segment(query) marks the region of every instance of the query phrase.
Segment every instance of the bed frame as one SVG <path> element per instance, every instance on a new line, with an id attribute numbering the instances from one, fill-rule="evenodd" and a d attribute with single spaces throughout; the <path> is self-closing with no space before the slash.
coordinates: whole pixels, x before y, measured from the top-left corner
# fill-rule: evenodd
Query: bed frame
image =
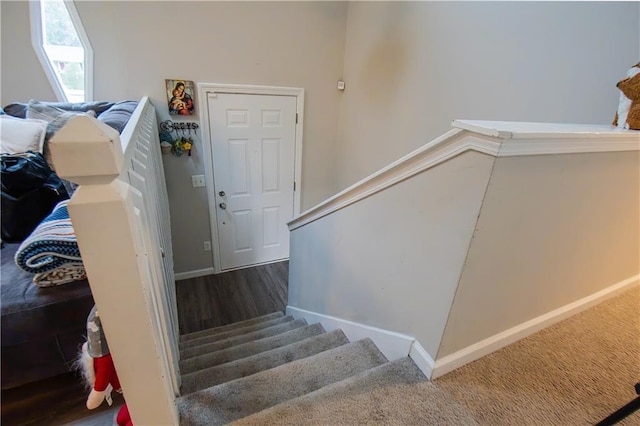
<path id="1" fill-rule="evenodd" d="M 51 151 L 56 170 L 60 176 L 79 184 L 68 207 L 90 284 L 130 413 L 136 424 L 178 424 L 178 418 L 174 403 L 180 387 L 178 339 L 179 335 L 168 201 L 155 110 L 146 96 L 139 103 L 122 135 L 92 117 L 84 116 L 74 118 L 51 140 Z"/>

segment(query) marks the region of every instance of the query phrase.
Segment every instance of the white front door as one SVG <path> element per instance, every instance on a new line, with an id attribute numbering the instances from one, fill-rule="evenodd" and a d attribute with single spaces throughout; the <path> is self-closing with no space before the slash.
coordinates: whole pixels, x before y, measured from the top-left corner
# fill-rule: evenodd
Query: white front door
<path id="1" fill-rule="evenodd" d="M 208 97 L 208 109 L 212 147 L 213 172 L 215 195 L 216 215 L 220 261 L 220 271 L 284 259 L 289 257 L 289 232 L 286 223 L 293 218 L 294 206 L 294 177 L 296 114 L 296 96 L 286 96 L 236 94 L 217 93 Z"/>

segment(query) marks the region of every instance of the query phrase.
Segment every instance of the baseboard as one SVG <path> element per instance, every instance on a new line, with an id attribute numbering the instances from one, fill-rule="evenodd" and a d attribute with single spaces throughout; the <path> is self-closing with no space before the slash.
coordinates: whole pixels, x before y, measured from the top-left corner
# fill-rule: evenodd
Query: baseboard
<path id="1" fill-rule="evenodd" d="M 435 363 L 433 359 L 429 354 L 420 344 L 416 339 L 414 341 L 410 349 L 409 355 L 418 367 L 428 379 L 431 379 L 433 372 Z"/>
<path id="2" fill-rule="evenodd" d="M 214 267 L 204 268 L 205 269 L 194 270 L 175 274 L 175 279 L 176 281 L 199 277 L 214 274 Z"/>
<path id="3" fill-rule="evenodd" d="M 292 315 L 295 319 L 303 318 L 310 324 L 320 322 L 327 332 L 339 329 L 343 331 L 348 339 L 352 342 L 366 338 L 370 338 L 378 347 L 388 360 L 393 361 L 405 357 L 409 354 L 415 339 L 412 337 L 386 330 L 338 318 L 297 308 L 291 306 L 287 306 L 286 311 L 287 315 Z"/>
<path id="4" fill-rule="evenodd" d="M 530 335 L 600 303 L 640 284 L 640 274 L 620 282 L 600 291 L 514 327 L 435 361 L 430 379 L 434 379 L 454 370 Z"/>

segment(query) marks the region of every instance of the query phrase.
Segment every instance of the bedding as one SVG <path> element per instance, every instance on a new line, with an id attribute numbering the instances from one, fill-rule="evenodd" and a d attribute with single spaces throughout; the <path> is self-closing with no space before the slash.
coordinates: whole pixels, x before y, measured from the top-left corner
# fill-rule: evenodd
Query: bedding
<path id="1" fill-rule="evenodd" d="M 123 131 L 129 119 L 136 108 L 138 103 L 134 101 L 124 101 L 116 103 L 106 111 L 98 116 L 98 120 L 103 122 L 116 130 L 120 133 Z"/>
<path id="2" fill-rule="evenodd" d="M 19 119 L 9 115 L 0 115 L 0 153 L 15 154 L 30 151 L 42 153 L 46 134 L 47 122 L 42 120 L 34 119 Z"/>
<path id="3" fill-rule="evenodd" d="M 58 102 L 40 102 L 45 105 L 50 105 L 63 110 L 68 111 L 81 112 L 94 111 L 97 116 L 106 111 L 114 105 L 114 102 L 100 101 L 95 101 L 93 102 L 76 103 Z M 26 118 L 28 103 L 23 103 L 18 102 L 7 105 L 3 108 L 4 112 L 9 115 L 19 118 Z"/>
<path id="4" fill-rule="evenodd" d="M 47 130 L 47 139 L 51 137 L 54 133 L 62 128 L 69 119 L 77 115 L 88 115 L 96 117 L 96 113 L 91 110 L 85 112 L 67 111 L 52 105 L 48 105 L 35 100 L 30 100 L 27 106 L 26 113 L 26 120 L 32 119 L 41 120 L 48 123 Z"/>
<path id="5" fill-rule="evenodd" d="M 76 281 L 83 280 L 87 278 L 85 269 L 83 263 L 68 263 L 49 271 L 35 274 L 33 281 L 34 284 L 39 287 L 47 287 L 60 285 Z"/>
<path id="6" fill-rule="evenodd" d="M 22 242 L 16 254 L 15 261 L 18 266 L 27 272 L 34 273 L 42 273 L 53 270 L 67 264 L 77 264 L 82 262 L 76 238 L 67 208 L 69 200 L 63 200 L 56 205 L 53 210 L 36 228 L 27 239 Z"/>
<path id="7" fill-rule="evenodd" d="M 20 154 L 0 154 L 1 197 L 0 212 L 0 236 L 4 242 L 21 242 L 31 234 L 41 221 L 49 215 L 58 202 L 69 198 L 69 192 L 64 185 L 63 181 L 51 170 L 42 154 L 30 151 Z"/>
<path id="8" fill-rule="evenodd" d="M 63 234 L 69 220 L 65 205 L 56 207 L 56 211 L 41 229 L 46 232 L 39 237 L 27 238 L 24 245 L 3 243 L 0 252 L 1 264 L 0 285 L 1 318 L 0 325 L 2 352 L 1 356 L 2 368 L 1 373 L 2 389 L 11 388 L 71 371 L 73 363 L 86 334 L 86 319 L 94 303 L 88 281 L 82 278 L 84 273 L 77 249 L 63 243 L 64 239 L 59 234 Z M 28 124 L 35 116 L 48 119 L 39 126 L 45 137 L 42 151 L 47 152 L 47 132 L 50 136 L 60 127 L 75 113 L 95 112 L 98 119 L 122 133 L 138 103 L 133 101 L 72 103 L 46 102 L 32 101 L 28 103 L 13 103 L 2 108 L 7 115 L 0 114 L 0 120 L 9 119 Z M 63 254 L 51 254 L 46 244 L 62 246 Z M 19 268 L 16 263 L 17 253 L 29 272 Z M 71 193 L 76 186 L 65 181 Z"/>

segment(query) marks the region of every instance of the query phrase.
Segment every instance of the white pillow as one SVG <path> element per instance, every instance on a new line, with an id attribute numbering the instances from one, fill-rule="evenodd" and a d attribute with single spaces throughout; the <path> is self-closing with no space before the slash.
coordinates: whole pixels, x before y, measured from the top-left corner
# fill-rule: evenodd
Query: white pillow
<path id="1" fill-rule="evenodd" d="M 26 152 L 26 151 L 43 152 L 43 145 L 46 133 L 48 122 L 36 119 L 22 119 L 7 115 L 0 115 L 0 153 L 7 153 L 12 154 Z"/>

